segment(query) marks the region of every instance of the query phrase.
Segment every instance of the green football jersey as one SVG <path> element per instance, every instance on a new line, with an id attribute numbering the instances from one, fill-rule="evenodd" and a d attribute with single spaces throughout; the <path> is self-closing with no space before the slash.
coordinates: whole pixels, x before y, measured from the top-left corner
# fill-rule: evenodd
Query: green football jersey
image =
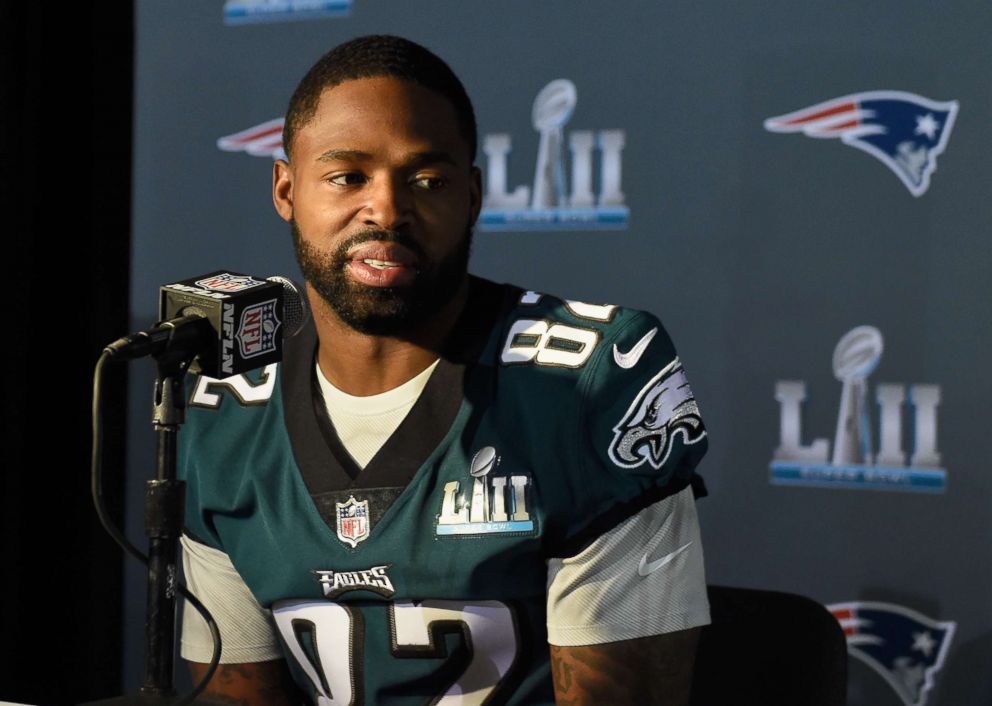
<path id="1" fill-rule="evenodd" d="M 546 626 L 547 559 L 574 555 L 596 537 L 643 508 L 688 486 L 707 441 L 697 405 L 672 343 L 656 318 L 641 311 L 569 301 L 473 278 L 469 302 L 438 365 L 409 414 L 364 469 L 358 469 L 334 433 L 315 376 L 316 335 L 312 323 L 286 342 L 283 361 L 241 376 L 192 379 L 187 422 L 180 434 L 180 477 L 187 481 L 187 532 L 192 538 L 226 553 L 262 607 L 272 610 L 278 637 L 297 680 L 317 704 L 554 704 Z"/>

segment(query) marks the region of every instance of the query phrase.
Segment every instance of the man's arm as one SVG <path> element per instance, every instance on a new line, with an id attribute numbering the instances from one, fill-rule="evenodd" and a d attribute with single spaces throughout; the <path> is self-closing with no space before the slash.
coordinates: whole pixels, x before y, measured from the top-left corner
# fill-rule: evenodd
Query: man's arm
<path id="1" fill-rule="evenodd" d="M 608 703 L 617 706 L 685 706 L 689 701 L 693 667 L 700 627 L 670 633 L 597 645 L 562 647 L 550 644 L 552 672 L 556 701 L 559 706 L 599 705 Z"/>
<path id="2" fill-rule="evenodd" d="M 226 554 L 184 535 L 182 539 L 183 568 L 190 591 L 197 595 L 215 619 L 223 640 L 222 659 L 228 660 L 219 665 L 206 689 L 198 699 L 212 703 L 254 706 L 299 704 L 303 701 L 278 647 L 270 614 L 261 608 Z M 213 638 L 203 618 L 188 603 L 183 610 L 181 655 L 188 664 L 194 684 L 198 684 L 207 673 L 210 656 L 213 650 Z"/>
<path id="3" fill-rule="evenodd" d="M 710 622 L 701 538 L 692 490 L 687 488 L 648 507 L 596 538 L 582 551 L 570 558 L 549 560 L 548 625 L 552 673 L 558 704 L 658 704 L 677 706 L 687 705 L 700 628 Z"/>
<path id="4" fill-rule="evenodd" d="M 284 660 L 279 659 L 265 662 L 220 664 L 213 676 L 206 689 L 199 698 L 210 703 L 239 706 L 298 706 L 302 701 Z M 209 665 L 195 662 L 188 662 L 194 685 L 199 683 L 207 673 Z"/>

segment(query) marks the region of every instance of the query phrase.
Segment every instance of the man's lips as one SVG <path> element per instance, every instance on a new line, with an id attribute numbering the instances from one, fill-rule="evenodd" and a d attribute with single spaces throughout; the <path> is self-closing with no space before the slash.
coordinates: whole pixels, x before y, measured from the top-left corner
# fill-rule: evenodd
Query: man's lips
<path id="1" fill-rule="evenodd" d="M 417 274 L 417 257 L 412 251 L 404 246 L 394 242 L 372 241 L 357 245 L 348 252 L 346 269 L 352 277 L 366 285 L 378 287 L 386 287 L 403 286 L 413 282 Z"/>

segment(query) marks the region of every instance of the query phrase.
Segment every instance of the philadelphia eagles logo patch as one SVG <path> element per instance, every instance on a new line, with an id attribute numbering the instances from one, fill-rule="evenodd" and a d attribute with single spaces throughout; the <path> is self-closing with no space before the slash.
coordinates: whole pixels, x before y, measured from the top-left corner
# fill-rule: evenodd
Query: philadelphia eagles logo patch
<path id="1" fill-rule="evenodd" d="M 646 462 L 656 469 L 660 469 L 669 456 L 676 434 L 681 434 L 685 445 L 694 444 L 704 437 L 705 433 L 698 407 L 679 359 L 675 359 L 651 379 L 640 391 L 620 422 L 613 427 L 614 437 L 608 449 L 608 455 L 617 466 L 629 469 L 635 468 Z"/>

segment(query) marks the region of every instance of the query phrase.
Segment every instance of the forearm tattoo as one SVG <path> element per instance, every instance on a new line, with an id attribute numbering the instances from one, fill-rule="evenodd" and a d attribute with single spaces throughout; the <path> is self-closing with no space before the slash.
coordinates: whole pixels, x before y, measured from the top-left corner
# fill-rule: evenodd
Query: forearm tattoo
<path id="1" fill-rule="evenodd" d="M 687 703 L 697 639 L 696 631 L 689 630 L 671 634 L 592 646 L 566 647 L 550 646 L 553 683 L 558 706 L 574 706 L 596 704 L 662 704 L 668 706 L 682 706 Z"/>
<path id="2" fill-rule="evenodd" d="M 296 706 L 302 702 L 289 674 L 284 662 L 273 662 L 220 664 L 203 694 L 197 701 L 227 706 Z M 191 665 L 194 684 L 206 675 L 206 665 Z"/>

